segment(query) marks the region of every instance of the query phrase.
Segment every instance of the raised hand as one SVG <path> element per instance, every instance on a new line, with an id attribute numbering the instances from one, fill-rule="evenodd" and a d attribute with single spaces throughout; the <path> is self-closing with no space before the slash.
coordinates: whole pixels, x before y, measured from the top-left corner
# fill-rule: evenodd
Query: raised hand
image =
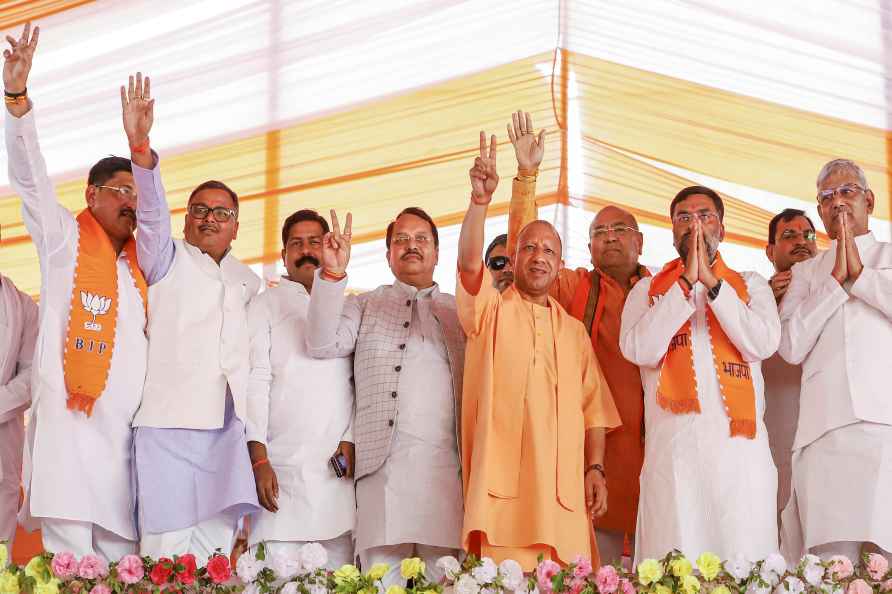
<path id="1" fill-rule="evenodd" d="M 469 172 L 472 189 L 471 199 L 473 203 L 480 205 L 486 205 L 491 202 L 493 194 L 497 187 L 499 179 L 496 168 L 496 157 L 497 147 L 496 136 L 492 134 L 488 152 L 486 145 L 486 134 L 481 130 L 480 135 L 480 153 Z"/>
<path id="2" fill-rule="evenodd" d="M 347 214 L 345 226 L 342 233 L 335 210 L 330 210 L 332 226 L 332 230 L 323 237 L 322 246 L 322 265 L 323 271 L 336 276 L 346 275 L 346 267 L 349 262 L 352 237 L 352 213 Z"/>
<path id="3" fill-rule="evenodd" d="M 775 297 L 776 303 L 780 303 L 787 290 L 792 279 L 792 270 L 782 272 L 778 272 L 773 275 L 769 281 L 769 284 Z"/>
<path id="4" fill-rule="evenodd" d="M 537 170 L 543 159 L 544 151 L 545 129 L 541 130 L 537 136 L 534 131 L 531 115 L 521 111 L 512 114 L 512 123 L 507 125 L 508 134 L 515 151 L 519 172 L 529 174 Z"/>
<path id="5" fill-rule="evenodd" d="M 836 255 L 835 263 L 831 273 L 832 277 L 842 286 L 848 278 L 849 274 L 848 266 L 847 241 L 848 230 L 845 218 L 845 212 L 841 211 L 838 215 L 839 220 L 837 236 Z"/>
<path id="6" fill-rule="evenodd" d="M 698 281 L 700 276 L 699 265 L 700 261 L 699 248 L 700 244 L 699 237 L 700 230 L 696 223 L 689 229 L 687 256 L 685 264 L 685 270 L 683 275 L 691 287 Z"/>
<path id="7" fill-rule="evenodd" d="M 3 73 L 4 90 L 11 93 L 23 93 L 26 89 L 28 76 L 32 65 L 33 56 L 37 46 L 40 31 L 39 27 L 35 27 L 32 35 L 30 23 L 26 23 L 21 36 L 18 40 L 7 34 L 6 39 L 10 45 L 9 49 L 4 50 L 3 54 L 5 59 Z"/>
<path id="8" fill-rule="evenodd" d="M 123 125 L 131 148 L 143 146 L 148 140 L 153 121 L 153 111 L 154 101 L 151 97 L 151 81 L 147 75 L 144 80 L 141 72 L 137 72 L 136 76 L 130 75 L 127 88 L 122 85 L 120 89 Z"/>

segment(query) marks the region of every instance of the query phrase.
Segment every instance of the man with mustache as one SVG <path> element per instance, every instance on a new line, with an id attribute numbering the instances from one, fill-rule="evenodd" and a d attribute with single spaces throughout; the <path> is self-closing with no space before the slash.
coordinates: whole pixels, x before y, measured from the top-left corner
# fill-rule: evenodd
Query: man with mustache
<path id="1" fill-rule="evenodd" d="M 501 234 L 494 238 L 487 248 L 484 255 L 484 263 L 491 272 L 494 287 L 501 292 L 505 290 L 513 281 L 514 276 L 511 261 L 507 254 L 507 234 Z"/>
<path id="2" fill-rule="evenodd" d="M 638 262 L 643 247 L 643 236 L 633 215 L 616 206 L 606 206 L 597 213 L 589 228 L 592 270 L 561 268 L 550 293 L 572 316 L 582 321 L 586 329 L 622 420 L 622 426 L 607 434 L 605 468 L 611 477 L 607 513 L 596 520 L 596 537 L 602 563 L 621 562 L 626 536 L 634 543 L 640 473 L 644 455 L 644 398 L 639 369 L 623 357 L 619 345 L 620 317 L 627 295 L 636 282 L 651 273 Z M 536 217 L 535 192 L 536 176 L 545 150 L 534 131 L 530 115 L 518 111 L 507 129 L 519 164 L 518 173 L 513 182 L 511 203 L 509 209 L 509 229 L 520 229 Z"/>
<path id="3" fill-rule="evenodd" d="M 792 495 L 783 515 L 784 544 L 786 555 L 798 557 L 807 550 L 825 559 L 836 554 L 859 560 L 862 552 L 881 552 L 892 559 L 892 512 L 884 495 L 892 492 L 892 467 L 888 453 L 892 445 L 892 401 L 889 397 L 888 358 L 892 348 L 892 244 L 877 241 L 869 229 L 869 215 L 874 211 L 875 197 L 861 168 L 851 160 L 839 159 L 826 163 L 817 176 L 818 211 L 832 243 L 829 249 L 812 259 L 795 264 L 789 287 L 780 305 L 783 333 L 778 353 L 791 364 L 802 365 L 801 404 L 792 458 Z"/>
<path id="4" fill-rule="evenodd" d="M 299 547 L 307 542 L 320 542 L 328 553 L 328 567 L 333 570 L 354 561 L 352 537 L 355 515 L 352 430 L 353 388 L 350 380 L 352 361 L 349 356 L 323 360 L 310 358 L 306 349 L 307 316 L 315 271 L 320 267 L 323 237 L 329 232 L 328 222 L 313 210 L 298 210 L 285 220 L 282 230 L 282 258 L 287 271 L 278 284 L 257 296 L 249 306 L 250 350 L 247 436 L 258 498 L 264 509 L 254 515 L 248 545 L 265 544 L 267 555 L 286 555 L 296 558 Z M 335 470 L 329 463 L 332 452 L 343 461 L 343 472 Z"/>
<path id="5" fill-rule="evenodd" d="M 535 569 L 539 556 L 566 564 L 580 554 L 597 564 L 598 552 L 594 544 L 590 517 L 601 516 L 607 509 L 607 486 L 604 465 L 605 431 L 621 423 L 582 323 L 572 317 L 548 294 L 561 266 L 561 239 L 547 221 L 532 221 L 517 234 L 514 283 L 501 293 L 492 287 L 490 274 L 481 261 L 486 214 L 498 182 L 495 135 L 487 151 L 485 134 L 480 132 L 480 154 L 470 172 L 472 190 L 459 241 L 457 293 L 460 320 L 468 338 L 462 424 L 462 446 L 465 505 L 463 544 L 468 553 L 497 560 L 514 559 L 527 571 Z"/>
<path id="6" fill-rule="evenodd" d="M 38 308 L 33 299 L 16 288 L 12 280 L 0 273 L 0 540 L 6 541 L 9 551 L 13 550 L 17 521 L 24 440 L 24 411 L 31 405 L 31 374 L 38 327 Z"/>
<path id="7" fill-rule="evenodd" d="M 788 364 L 776 353 L 762 363 L 762 371 L 765 383 L 766 412 L 764 417 L 773 459 L 778 472 L 777 511 L 778 528 L 781 528 L 781 512 L 789 499 L 790 493 L 792 447 L 799 411 L 799 396 L 801 373 L 801 366 Z M 781 302 L 789 286 L 792 275 L 791 270 L 794 264 L 810 259 L 817 253 L 816 234 L 814 226 L 804 211 L 789 208 L 774 216 L 769 224 L 766 254 L 776 271 L 769 281 L 777 303 Z"/>
<path id="8" fill-rule="evenodd" d="M 458 438 L 464 357 L 464 337 L 457 318 L 454 296 L 441 293 L 432 276 L 439 256 L 438 230 L 430 216 L 420 208 L 408 207 L 386 228 L 386 258 L 397 281 L 360 295 L 345 297 L 352 225 L 349 213 L 343 234 L 333 214 L 332 231 L 324 236 L 321 270 L 317 270 L 309 305 L 307 343 L 310 356 L 328 358 L 354 355 L 355 407 L 353 430 L 356 447 L 356 550 L 365 569 L 376 563 L 389 563 L 390 570 L 383 580 L 386 587 L 400 582 L 400 560 L 415 556 L 425 561 L 428 578 L 437 580 L 435 561 L 443 555 L 455 555 L 460 545 L 462 506 Z"/>
<path id="9" fill-rule="evenodd" d="M 142 401 L 133 421 L 140 554 L 156 557 L 193 553 L 203 563 L 218 549 L 229 554 L 240 517 L 259 509 L 245 432 L 249 362 L 248 303 L 260 288 L 260 278 L 231 254 L 231 244 L 238 232 L 238 195 L 224 183 L 213 180 L 197 185 L 188 199 L 184 224 L 184 240 L 172 239 L 169 211 L 161 178 L 158 154 L 150 150 L 149 134 L 154 120 L 149 78 L 137 73 L 121 91 L 124 130 L 129 141 L 135 181 L 140 194 L 138 212 L 141 262 L 149 285 L 148 360 Z"/>
<path id="10" fill-rule="evenodd" d="M 640 367 L 645 393 L 645 458 L 641 475 L 635 559 L 659 558 L 676 548 L 691 559 L 708 550 L 726 560 L 740 553 L 750 560 L 760 559 L 777 550 L 777 528 L 775 519 L 776 473 L 772 465 L 766 430 L 763 422 L 764 400 L 760 362 L 775 352 L 781 334 L 775 301 L 768 283 L 756 273 L 733 271 L 717 251 L 724 236 L 722 199 L 713 189 L 694 185 L 680 191 L 670 204 L 674 243 L 680 257 L 667 264 L 656 276 L 640 280 L 630 292 L 622 315 L 620 345 L 624 356 Z"/>
<path id="11" fill-rule="evenodd" d="M 22 525 L 31 530 L 40 525 L 44 549 L 53 552 L 68 551 L 80 556 L 93 553 L 111 561 L 136 551 L 137 534 L 131 486 L 131 421 L 140 401 L 146 365 L 146 283 L 137 262 L 138 247 L 134 239 L 136 195 L 129 160 L 117 157 L 103 158 L 90 169 L 85 192 L 87 207 L 75 217 L 57 200 L 38 142 L 33 105 L 28 97 L 26 85 L 40 30 L 26 25 L 19 40 L 8 38 L 3 74 L 6 99 L 6 138 L 10 182 L 22 199 L 24 220 L 40 258 L 42 275 L 39 339 L 34 357 L 32 406 L 23 471 L 26 496 L 21 512 Z"/>

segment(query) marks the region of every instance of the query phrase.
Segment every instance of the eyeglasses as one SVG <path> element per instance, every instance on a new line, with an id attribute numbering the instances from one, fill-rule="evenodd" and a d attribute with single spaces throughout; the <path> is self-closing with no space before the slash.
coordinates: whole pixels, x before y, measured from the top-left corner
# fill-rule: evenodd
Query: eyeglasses
<path id="1" fill-rule="evenodd" d="M 696 216 L 702 223 L 707 223 L 711 220 L 718 220 L 719 216 L 716 212 L 708 211 L 702 211 L 695 213 L 680 213 L 675 216 L 673 220 L 674 223 L 686 225 L 691 223 Z"/>
<path id="2" fill-rule="evenodd" d="M 494 271 L 499 271 L 505 268 L 509 263 L 509 258 L 506 256 L 495 256 L 491 258 L 490 257 L 487 267 Z"/>
<path id="3" fill-rule="evenodd" d="M 600 240 L 605 240 L 611 231 L 617 238 L 624 237 L 627 233 L 639 231 L 631 226 L 620 224 L 608 227 L 604 226 L 597 227 L 591 232 L 591 237 Z"/>
<path id="4" fill-rule="evenodd" d="M 781 239 L 789 241 L 790 240 L 795 240 L 801 237 L 806 241 L 812 242 L 816 240 L 816 232 L 813 230 L 806 230 L 800 233 L 800 232 L 791 229 L 787 229 L 781 233 Z"/>
<path id="5" fill-rule="evenodd" d="M 103 185 L 93 185 L 97 188 L 102 188 L 117 192 L 124 198 L 136 198 L 137 194 L 135 190 L 131 187 L 127 186 L 122 186 L 118 187 Z"/>
<path id="6" fill-rule="evenodd" d="M 392 242 L 398 245 L 408 245 L 413 239 L 416 244 L 422 246 L 427 246 L 431 241 L 431 237 L 424 235 L 415 235 L 414 237 L 406 234 L 398 234 L 393 236 Z"/>
<path id="7" fill-rule="evenodd" d="M 824 204 L 827 200 L 831 199 L 837 194 L 846 201 L 854 198 L 861 192 L 867 191 L 866 189 L 857 184 L 851 183 L 843 184 L 843 185 L 818 192 L 817 199 L 820 204 Z"/>
<path id="8" fill-rule="evenodd" d="M 212 208 L 203 204 L 193 204 L 188 207 L 188 211 L 191 216 L 196 219 L 203 220 L 208 217 L 209 213 L 213 213 L 213 217 L 217 222 L 224 223 L 237 216 L 236 210 L 220 206 Z"/>

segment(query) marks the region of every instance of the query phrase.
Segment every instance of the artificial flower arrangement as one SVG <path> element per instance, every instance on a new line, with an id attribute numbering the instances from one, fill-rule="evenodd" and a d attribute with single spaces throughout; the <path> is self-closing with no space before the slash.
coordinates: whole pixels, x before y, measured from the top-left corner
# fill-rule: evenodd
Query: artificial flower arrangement
<path id="1" fill-rule="evenodd" d="M 390 569 L 386 564 L 375 564 L 365 574 L 353 565 L 345 565 L 335 571 L 326 570 L 327 554 L 321 544 L 309 543 L 289 554 L 269 555 L 263 545 L 239 557 L 234 572 L 227 556 L 217 553 L 201 568 L 192 554 L 158 559 L 128 555 L 110 564 L 91 554 L 78 559 L 70 553 L 43 554 L 33 558 L 23 567 L 8 564 L 8 549 L 0 543 L 0 594 L 232 594 L 422 594 L 873 594 L 892 593 L 892 572 L 884 556 L 869 553 L 856 563 L 841 555 L 824 562 L 813 555 L 806 555 L 795 567 L 789 568 L 779 554 L 751 564 L 741 556 L 724 562 L 712 553 L 703 553 L 693 563 L 676 550 L 660 560 L 647 559 L 639 563 L 634 573 L 612 565 L 594 569 L 589 561 L 579 556 L 565 568 L 550 560 L 541 560 L 533 573 L 525 574 L 518 563 L 509 559 L 497 564 L 492 559 L 469 556 L 460 562 L 453 557 L 442 557 L 436 567 L 444 577 L 441 583 L 431 583 L 425 576 L 425 563 L 417 557 L 401 561 L 400 574 L 408 583 L 407 587 L 392 586 L 384 590 L 382 581 Z"/>

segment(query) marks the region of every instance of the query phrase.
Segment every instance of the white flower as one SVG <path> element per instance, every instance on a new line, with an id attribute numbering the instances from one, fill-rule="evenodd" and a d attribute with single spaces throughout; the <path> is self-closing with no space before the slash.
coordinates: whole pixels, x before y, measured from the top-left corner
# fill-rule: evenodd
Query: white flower
<path id="1" fill-rule="evenodd" d="M 825 572 L 824 568 L 821 564 L 820 558 L 812 554 L 807 554 L 802 559 L 799 566 L 802 567 L 802 574 L 808 584 L 817 587 L 823 578 Z"/>
<path id="2" fill-rule="evenodd" d="M 456 594 L 478 594 L 480 590 L 480 587 L 477 581 L 471 576 L 466 574 L 461 576 L 455 584 L 454 589 Z"/>
<path id="3" fill-rule="evenodd" d="M 260 589 L 256 584 L 252 583 L 247 585 L 242 592 L 242 594 L 260 594 Z M 241 555 L 244 556 L 246 555 Z"/>
<path id="4" fill-rule="evenodd" d="M 522 568 L 518 562 L 511 559 L 505 559 L 499 566 L 498 571 L 502 576 L 502 585 L 508 590 L 520 590 L 524 585 L 524 577 Z"/>
<path id="5" fill-rule="evenodd" d="M 775 590 L 776 594 L 784 594 L 785 592 L 791 594 L 803 594 L 806 585 L 798 578 L 794 576 L 787 576 L 778 586 Z"/>
<path id="6" fill-rule="evenodd" d="M 310 594 L 327 594 L 329 589 L 324 585 L 314 583 L 310 585 L 308 589 Z"/>
<path id="7" fill-rule="evenodd" d="M 278 551 L 272 557 L 270 565 L 279 580 L 287 580 L 292 578 L 301 572 L 301 561 L 299 556 L 299 552 L 295 553 L 291 553 L 284 551 Z"/>
<path id="8" fill-rule="evenodd" d="M 735 578 L 738 582 L 743 581 L 748 578 L 753 568 L 753 564 L 746 559 L 743 555 L 738 553 L 734 558 L 725 562 L 724 566 L 730 575 Z"/>
<path id="9" fill-rule="evenodd" d="M 457 575 L 461 570 L 461 566 L 458 560 L 452 556 L 442 556 L 436 562 L 436 568 L 443 573 L 448 580 L 455 580 Z"/>
<path id="10" fill-rule="evenodd" d="M 325 566 L 328 561 L 327 553 L 324 547 L 318 543 L 307 543 L 302 546 L 299 552 L 300 564 L 304 572 L 311 573 Z"/>
<path id="11" fill-rule="evenodd" d="M 263 562 L 255 558 L 253 554 L 247 553 L 241 555 L 238 559 L 236 566 L 236 572 L 239 578 L 244 582 L 248 584 L 254 581 L 259 573 L 265 566 Z"/>
<path id="12" fill-rule="evenodd" d="M 821 582 L 819 589 L 826 594 L 843 594 L 843 586 L 829 582 Z"/>
<path id="13" fill-rule="evenodd" d="M 481 561 L 481 565 L 473 569 L 471 573 L 474 578 L 478 583 L 483 584 L 493 583 L 498 573 L 498 568 L 494 561 L 491 558 L 485 557 Z"/>
<path id="14" fill-rule="evenodd" d="M 776 553 L 771 553 L 763 562 L 760 572 L 760 576 L 765 582 L 769 583 L 772 587 L 777 585 L 780 581 L 781 576 L 786 572 L 787 568 L 786 563 L 783 557 Z"/>
<path id="15" fill-rule="evenodd" d="M 280 594 L 299 594 L 299 588 L 297 582 L 289 582 L 284 585 L 280 591 Z"/>

